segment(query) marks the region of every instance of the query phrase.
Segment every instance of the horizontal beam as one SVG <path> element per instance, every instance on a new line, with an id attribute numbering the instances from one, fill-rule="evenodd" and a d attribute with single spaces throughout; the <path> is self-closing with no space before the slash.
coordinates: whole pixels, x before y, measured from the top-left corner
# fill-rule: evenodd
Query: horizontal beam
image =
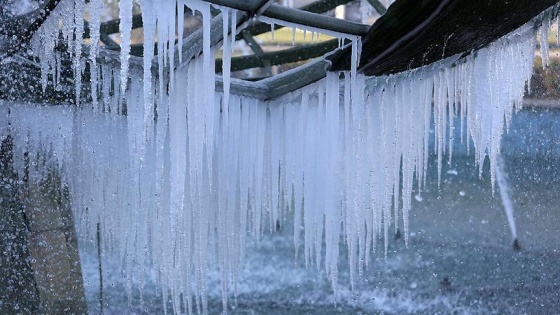
<path id="1" fill-rule="evenodd" d="M 272 99 L 289 93 L 322 79 L 326 76 L 326 69 L 329 67 L 330 63 L 324 59 L 320 58 L 304 65 L 287 71 L 276 76 L 259 81 L 259 83 L 268 85 L 268 91 L 266 99 Z"/>
<path id="2" fill-rule="evenodd" d="M 286 7 L 276 4 L 272 4 L 267 9 L 262 12 L 262 16 L 301 25 L 325 30 L 350 35 L 361 36 L 367 34 L 370 26 L 362 24 L 355 23 L 319 14 Z M 246 4 L 242 1 L 210 0 L 204 0 L 214 4 L 224 5 L 239 10 L 246 11 Z"/>
<path id="3" fill-rule="evenodd" d="M 204 0 L 204 1 L 217 5 L 232 8 L 243 11 L 256 13 L 256 9 L 262 7 L 263 1 L 261 0 L 236 0 L 230 1 L 232 0 Z"/>
<path id="4" fill-rule="evenodd" d="M 306 11 L 314 13 L 324 13 L 333 9 L 340 5 L 344 5 L 354 0 L 320 0 L 299 8 L 299 10 Z M 271 27 L 269 24 L 262 22 L 258 22 L 246 28 L 247 32 L 254 36 L 269 32 L 271 31 Z M 274 30 L 280 29 L 284 27 L 283 25 L 274 25 Z M 242 40 L 241 33 L 237 37 L 238 40 Z"/>
<path id="5" fill-rule="evenodd" d="M 175 50 L 182 49 L 182 61 L 184 65 L 193 58 L 201 54 L 203 50 L 203 29 L 199 28 L 183 40 L 182 47 L 176 47 Z M 222 13 L 211 19 L 210 34 L 210 45 L 215 46 L 223 40 L 223 22 Z M 246 20 L 246 15 L 242 14 L 237 14 L 237 23 L 241 23 Z M 175 52 L 175 64 L 178 68 L 182 66 L 179 59 L 178 51 Z M 155 58 L 152 66 L 157 68 L 157 58 Z"/>
<path id="6" fill-rule="evenodd" d="M 279 51 L 269 52 L 257 55 L 257 54 L 245 56 L 233 57 L 231 60 L 231 71 L 238 71 L 252 68 L 265 67 L 264 60 L 269 60 L 272 65 L 276 65 L 297 62 L 307 60 L 321 56 L 336 49 L 338 47 L 339 43 L 338 39 L 335 39 L 319 43 L 297 46 L 292 48 Z M 222 72 L 222 59 L 216 59 L 216 72 Z"/>
<path id="7" fill-rule="evenodd" d="M 275 4 L 272 4 L 263 14 L 263 16 L 311 27 L 350 35 L 361 36 L 366 35 L 370 27 L 364 24 L 355 23 L 323 15 L 290 8 Z"/>
<path id="8" fill-rule="evenodd" d="M 100 23 L 100 33 L 108 35 L 111 34 L 120 33 L 119 29 L 120 19 L 116 19 Z M 132 21 L 132 29 L 144 27 L 143 26 L 142 16 L 139 14 L 133 16 Z M 87 24 L 84 28 L 83 38 L 90 38 L 90 29 Z"/>
<path id="9" fill-rule="evenodd" d="M 230 93 L 233 94 L 247 96 L 262 100 L 267 99 L 270 93 L 270 87 L 266 84 L 259 82 L 252 82 L 234 78 L 230 78 Z M 216 74 L 216 91 L 223 92 L 223 77 Z"/>

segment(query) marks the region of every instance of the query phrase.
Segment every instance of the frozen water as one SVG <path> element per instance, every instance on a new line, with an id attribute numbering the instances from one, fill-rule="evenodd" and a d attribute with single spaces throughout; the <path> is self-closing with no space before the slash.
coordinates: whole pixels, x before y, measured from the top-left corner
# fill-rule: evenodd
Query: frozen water
<path id="1" fill-rule="evenodd" d="M 173 64 L 177 1 L 142 2 L 145 39 L 144 72 L 129 67 L 132 0 L 120 1 L 122 42 L 120 74 L 101 66 L 101 90 L 104 110 L 94 108 L 11 106 L 2 118 L 15 136 L 17 161 L 23 161 L 23 152 L 30 151 L 32 160 L 39 160 L 48 151 L 71 187 L 72 202 L 80 233 L 90 239 L 99 221 L 104 233 L 104 246 L 120 257 L 129 293 L 132 289 L 132 279 L 144 273 L 143 265 L 149 263 L 165 299 L 170 298 L 175 313 L 199 311 L 207 313 L 209 288 L 207 275 L 213 262 L 219 265 L 222 303 L 224 310 L 244 266 L 246 235 L 249 231 L 258 243 L 264 232 L 279 229 L 293 213 L 295 255 L 302 251 L 306 266 L 325 271 L 336 297 L 341 294 L 338 287 L 340 255 L 347 248 L 350 285 L 355 288 L 381 238 L 387 259 L 391 229 L 403 228 L 405 243 L 409 243 L 409 215 L 415 183 L 419 191 L 424 188 L 428 171 L 430 130 L 434 130 L 438 185 L 444 169 L 444 155 L 452 155 L 455 116 L 459 115 L 467 144 L 472 140 L 480 176 L 488 157 L 491 183 L 502 184 L 498 163 L 504 126 L 509 126 L 513 111 L 521 106 L 526 83 L 531 77 L 536 33 L 531 23 L 460 61 L 457 56 L 412 71 L 384 77 L 367 78 L 357 72 L 361 39 L 329 32 L 328 34 L 351 39 L 352 65 L 349 72 L 328 73 L 327 78 L 280 98 L 265 101 L 246 96 L 231 95 L 228 65 L 235 28 L 235 11 L 223 11 L 224 65 L 224 93 L 216 91 L 214 62 L 216 49 L 211 46 L 211 15 L 209 3 L 192 0 L 178 2 L 203 14 L 203 55 L 184 61 L 176 70 Z M 64 1 L 34 39 L 34 50 L 45 55 L 41 60 L 43 88 L 56 73 L 57 56 L 53 53 L 60 19 L 65 39 L 83 30 L 84 0 Z M 82 41 L 70 41 L 79 99 Z M 153 43 L 158 31 L 158 76 L 152 74 Z M 260 17 L 271 24 L 280 23 L 293 28 L 301 26 Z M 42 176 L 40 167 L 32 170 L 34 178 Z M 96 50 L 90 50 L 93 65 Z M 97 10 L 90 1 L 90 10 Z"/>
<path id="2" fill-rule="evenodd" d="M 32 11 L 38 9 L 38 5 L 35 1 L 25 0 L 16 0 L 12 1 L 6 1 L 8 2 L 3 4 L 3 8 L 11 13 L 11 15 L 15 16 L 24 14 Z"/>
<path id="3" fill-rule="evenodd" d="M 119 3 L 119 15 L 120 21 L 119 26 L 119 30 L 121 34 L 120 64 L 121 64 L 120 80 L 121 90 L 125 91 L 127 87 L 129 75 L 128 71 L 129 69 L 130 47 L 131 43 L 130 42 L 132 26 L 132 14 L 133 0 L 120 0 Z"/>
<path id="4" fill-rule="evenodd" d="M 499 156 L 497 163 L 498 162 L 496 173 L 496 178 L 499 189 L 500 195 L 504 209 L 505 210 L 512 237 L 513 241 L 517 239 L 517 234 L 513 204 L 510 194 L 510 190 L 508 182 L 507 175 L 504 170 L 505 166 L 504 164 L 503 157 Z"/>

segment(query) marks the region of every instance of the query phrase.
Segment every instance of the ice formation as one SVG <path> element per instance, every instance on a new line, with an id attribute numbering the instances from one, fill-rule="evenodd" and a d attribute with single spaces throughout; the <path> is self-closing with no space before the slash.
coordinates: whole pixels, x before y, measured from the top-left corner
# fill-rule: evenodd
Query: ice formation
<path id="1" fill-rule="evenodd" d="M 143 70 L 129 65 L 129 55 L 132 0 L 120 1 L 122 41 L 120 72 L 102 63 L 93 81 L 93 105 L 45 107 L 1 105 L 2 134 L 11 133 L 15 138 L 15 155 L 22 173 L 25 151 L 32 162 L 31 178 L 40 178 L 45 170 L 40 165 L 48 162 L 63 170 L 80 233 L 85 237 L 95 238 L 96 223 L 100 222 L 106 247 L 121 256 L 130 291 L 134 274 L 142 281 L 143 265 L 152 265 L 166 302 L 170 300 L 175 313 L 206 312 L 207 274 L 212 263 L 216 261 L 221 273 L 224 310 L 240 276 L 244 260 L 247 231 L 258 241 L 263 232 L 275 230 L 288 214 L 293 216 L 295 253 L 302 251 L 306 265 L 324 268 L 336 293 L 340 244 L 347 245 L 352 285 L 367 266 L 380 238 L 386 253 L 391 226 L 403 226 L 406 240 L 412 193 L 426 182 L 430 128 L 435 130 L 438 172 L 441 173 L 444 152 L 451 154 L 454 116 L 461 116 L 461 129 L 474 144 L 476 162 L 481 168 L 488 155 L 494 184 L 501 136 L 515 108 L 519 108 L 532 70 L 535 42 L 534 21 L 462 60 L 454 57 L 409 72 L 383 77 L 368 78 L 356 72 L 361 40 L 352 37 L 353 64 L 351 72 L 329 73 L 325 79 L 281 97 L 267 101 L 231 93 L 228 65 L 236 27 L 236 11 L 223 8 L 224 92 L 216 91 L 214 69 L 215 47 L 211 46 L 210 4 L 198 0 L 139 1 L 143 12 L 145 47 Z M 83 9 L 101 10 L 100 1 L 64 0 L 34 38 L 33 50 L 41 56 L 42 82 L 46 88 L 49 76 L 57 85 L 60 57 L 55 51 L 59 21 L 73 56 L 77 90 L 83 69 L 81 40 Z M 203 15 L 203 54 L 187 61 L 179 49 L 179 65 L 175 65 L 175 10 L 181 18 L 185 6 Z M 159 39 L 155 70 L 151 71 L 155 36 Z M 89 64 L 96 68 L 97 48 L 90 48 Z M 91 12 L 91 27 L 98 27 L 98 12 Z M 92 42 L 97 42 L 97 31 L 92 31 Z M 274 20 L 269 22 L 300 27 Z"/>
<path id="2" fill-rule="evenodd" d="M 515 221 L 515 216 L 514 211 L 513 202 L 510 195 L 510 190 L 508 182 L 507 174 L 504 169 L 505 167 L 503 157 L 499 157 L 497 162 L 498 164 L 496 168 L 496 181 L 498 185 L 501 200 L 505 211 L 513 241 L 517 241 L 517 231 Z"/>

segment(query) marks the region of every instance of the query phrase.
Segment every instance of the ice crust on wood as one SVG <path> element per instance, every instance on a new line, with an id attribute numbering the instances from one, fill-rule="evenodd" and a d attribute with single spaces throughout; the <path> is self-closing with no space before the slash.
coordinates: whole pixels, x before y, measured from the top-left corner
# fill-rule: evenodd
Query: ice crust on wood
<path id="1" fill-rule="evenodd" d="M 105 247 L 120 256 L 131 291 L 133 275 L 142 275 L 146 263 L 154 270 L 165 301 L 170 300 L 175 313 L 207 312 L 207 273 L 215 261 L 220 269 L 224 309 L 242 274 L 247 234 L 258 241 L 262 234 L 283 225 L 287 216 L 293 216 L 295 252 L 301 253 L 307 266 L 325 270 L 336 294 L 340 246 L 347 246 L 352 285 L 361 276 L 380 242 L 386 256 L 391 230 L 402 225 L 407 242 L 412 193 L 420 191 L 425 183 L 429 157 L 428 142 L 434 136 L 438 171 L 441 175 L 444 153 L 452 155 L 454 116 L 461 116 L 462 142 L 474 143 L 475 161 L 481 172 L 487 156 L 494 185 L 501 137 L 514 112 L 521 107 L 525 87 L 531 75 L 535 48 L 535 26 L 530 24 L 463 59 L 453 57 L 425 67 L 392 76 L 367 78 L 356 72 L 361 40 L 351 36 L 354 63 L 350 72 L 328 73 L 325 79 L 284 96 L 266 101 L 230 93 L 229 63 L 236 26 L 235 10 L 223 9 L 224 67 L 223 92 L 216 91 L 214 70 L 215 48 L 210 45 L 210 4 L 198 0 L 157 2 L 145 0 L 139 2 L 143 11 L 145 46 L 143 70 L 128 67 L 129 34 L 123 36 L 120 71 L 101 64 L 93 82 L 94 100 L 93 105 L 48 107 L 2 104 L 2 134 L 12 133 L 19 172 L 24 172 L 24 153 L 29 152 L 29 161 L 58 164 L 69 187 L 76 221 L 83 237 L 94 238 L 97 221 L 101 224 Z M 83 70 L 81 40 L 73 40 L 84 26 L 72 27 L 83 15 L 83 7 L 101 11 L 98 1 L 64 0 L 34 38 L 33 50 L 41 55 L 43 89 L 51 77 L 57 85 L 60 57 L 54 52 L 60 24 L 73 54 L 76 79 Z M 203 15 L 203 54 L 176 67 L 173 63 L 177 5 L 180 17 L 185 6 Z M 121 1 L 121 31 L 130 31 L 132 1 Z M 152 68 L 155 37 L 159 38 L 157 76 Z M 40 179 L 44 168 L 30 167 L 31 179 Z M 90 49 L 89 63 L 96 69 L 96 49 Z M 96 11 L 89 27 L 98 27 Z M 549 21 L 545 19 L 542 29 L 547 31 Z"/>

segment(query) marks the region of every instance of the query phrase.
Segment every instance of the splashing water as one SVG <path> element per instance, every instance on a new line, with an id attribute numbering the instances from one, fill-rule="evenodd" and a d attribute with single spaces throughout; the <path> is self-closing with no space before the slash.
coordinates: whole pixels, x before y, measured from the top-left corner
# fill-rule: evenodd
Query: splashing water
<path id="1" fill-rule="evenodd" d="M 206 313 L 207 272 L 215 252 L 221 272 L 224 310 L 243 266 L 247 231 L 258 241 L 264 230 L 274 230 L 287 214 L 294 215 L 294 242 L 297 254 L 302 248 L 306 264 L 325 269 L 336 295 L 340 243 L 347 243 L 352 285 L 368 264 L 377 240 L 383 237 L 386 256 L 390 229 L 402 225 L 407 243 L 413 184 L 423 187 L 427 177 L 429 130 L 434 125 L 438 171 L 441 177 L 442 155 L 452 147 L 452 119 L 459 114 L 468 139 L 472 139 L 479 170 L 489 156 L 492 184 L 502 185 L 499 158 L 499 147 L 504 124 L 509 125 L 513 111 L 521 107 L 526 83 L 531 77 L 536 33 L 532 22 L 464 59 L 453 57 L 422 68 L 395 75 L 368 78 L 356 72 L 361 40 L 352 37 L 353 62 L 351 72 L 328 73 L 326 78 L 290 94 L 268 101 L 230 93 L 229 69 L 224 69 L 224 92 L 216 91 L 210 5 L 196 0 L 165 1 L 161 6 L 148 0 L 141 1 L 146 39 L 143 70 L 129 63 L 132 0 L 120 2 L 123 39 L 119 74 L 102 64 L 99 79 L 92 82 L 101 95 L 102 106 L 65 107 L 1 105 L 2 132 L 14 135 L 16 160 L 22 173 L 24 152 L 29 151 L 33 160 L 48 152 L 49 162 L 58 164 L 71 190 L 73 208 L 82 237 L 93 238 L 98 221 L 105 234 L 105 246 L 120 256 L 127 278 L 144 271 L 139 266 L 150 261 L 166 300 L 171 297 L 175 313 L 182 313 L 181 304 L 191 314 L 194 306 Z M 81 40 L 72 42 L 73 22 L 62 13 L 74 7 L 74 0 L 65 0 L 34 37 L 34 51 L 41 54 L 42 83 L 45 88 L 49 77 L 55 78 L 58 60 L 54 50 L 60 20 L 63 32 L 73 48 L 76 79 L 80 76 Z M 176 21 L 175 8 L 186 6 L 203 14 L 203 55 L 189 59 L 179 53 L 177 67 L 173 46 Z M 228 67 L 236 20 L 235 10 L 223 9 L 224 67 Z M 158 36 L 157 75 L 152 74 L 153 43 Z M 89 4 L 90 11 L 103 9 L 95 0 Z M 97 49 L 91 49 L 91 65 L 95 65 Z M 35 178 L 42 176 L 40 167 L 30 173 Z M 84 16 L 77 11 L 72 17 Z"/>

